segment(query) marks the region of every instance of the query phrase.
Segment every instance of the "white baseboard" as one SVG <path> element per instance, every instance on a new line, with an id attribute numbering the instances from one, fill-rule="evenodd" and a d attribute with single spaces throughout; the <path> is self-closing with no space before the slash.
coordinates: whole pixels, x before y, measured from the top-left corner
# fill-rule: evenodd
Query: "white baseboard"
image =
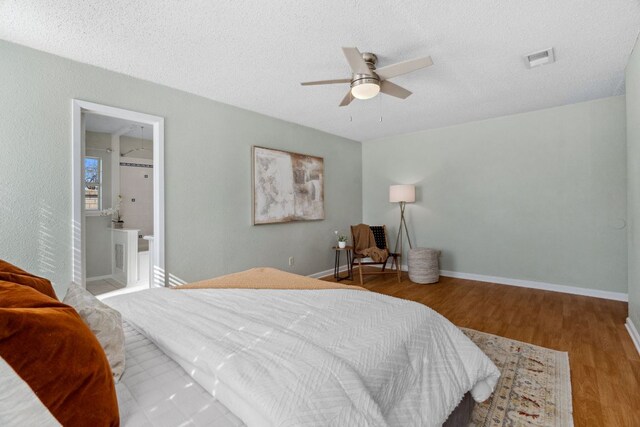
<path id="1" fill-rule="evenodd" d="M 515 279 L 458 272 L 442 270 L 440 273 L 442 276 L 470 280 L 522 287 L 543 290 L 572 294 L 614 300 L 628 302 L 628 294 L 624 293 L 615 292 L 592 289 L 563 285 L 519 279 Z"/>
<path id="2" fill-rule="evenodd" d="M 440 275 L 448 277 L 499 284 L 521 287 L 544 290 L 572 294 L 600 298 L 628 302 L 628 293 L 622 293 L 562 285 L 527 280 L 506 278 L 500 277 L 441 270 Z M 309 275 L 310 277 L 319 278 L 333 274 L 333 269 Z M 406 264 L 401 266 L 402 271 L 408 271 L 408 267 Z M 341 272 L 346 271 L 347 265 L 341 267 Z"/>
<path id="3" fill-rule="evenodd" d="M 440 275 L 448 277 L 506 285 L 536 289 L 572 294 L 600 298 L 628 302 L 628 293 L 622 293 L 592 289 L 533 281 L 475 274 L 441 270 Z M 408 267 L 406 264 L 401 266 L 402 271 L 408 271 Z M 332 274 L 334 270 L 328 270 L 325 275 Z M 311 277 L 323 277 L 314 275 Z"/>
<path id="4" fill-rule="evenodd" d="M 334 269 L 332 268 L 333 269 L 326 270 L 308 275 L 308 277 L 315 278 L 320 278 L 332 275 L 334 274 Z M 344 265 L 340 267 L 339 272 L 344 272 L 348 270 L 348 265 Z"/>
<path id="5" fill-rule="evenodd" d="M 625 325 L 632 340 L 639 354 L 640 354 L 640 335 L 638 331 L 629 316 L 626 320 L 626 324 Z"/>
<path id="6" fill-rule="evenodd" d="M 105 275 L 103 276 L 87 277 L 86 280 L 86 282 L 98 281 L 99 280 L 112 279 L 113 277 L 113 275 Z"/>

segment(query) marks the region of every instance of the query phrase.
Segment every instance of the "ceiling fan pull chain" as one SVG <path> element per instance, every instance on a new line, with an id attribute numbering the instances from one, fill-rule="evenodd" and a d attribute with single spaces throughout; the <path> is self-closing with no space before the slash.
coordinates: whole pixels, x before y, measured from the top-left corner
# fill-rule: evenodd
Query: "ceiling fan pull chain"
<path id="1" fill-rule="evenodd" d="M 350 104 L 353 100 L 353 96 L 350 90 L 349 94 L 350 98 Z M 351 112 L 350 114 L 350 121 L 352 124 L 353 120 L 353 116 Z"/>

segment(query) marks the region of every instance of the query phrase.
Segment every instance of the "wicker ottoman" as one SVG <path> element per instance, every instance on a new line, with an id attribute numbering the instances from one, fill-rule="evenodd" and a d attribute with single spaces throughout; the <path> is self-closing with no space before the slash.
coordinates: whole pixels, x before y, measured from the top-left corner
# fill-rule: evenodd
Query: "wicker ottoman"
<path id="1" fill-rule="evenodd" d="M 408 251 L 408 263 L 409 277 L 412 282 L 420 284 L 427 284 L 439 282 L 439 264 L 438 262 L 440 251 L 438 250 L 426 248 L 415 248 Z"/>

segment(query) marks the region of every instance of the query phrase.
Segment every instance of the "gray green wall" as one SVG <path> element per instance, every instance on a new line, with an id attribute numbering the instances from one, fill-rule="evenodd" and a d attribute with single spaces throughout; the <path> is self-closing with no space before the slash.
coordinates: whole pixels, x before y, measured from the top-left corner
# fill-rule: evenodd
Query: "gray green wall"
<path id="1" fill-rule="evenodd" d="M 365 222 L 391 224 L 391 231 L 397 230 L 400 209 L 388 202 L 388 186 L 395 183 L 416 184 L 418 201 L 407 206 L 408 224 L 416 245 L 442 249 L 442 270 L 627 293 L 625 100 L 623 96 L 599 100 L 410 134 L 363 143 L 363 214 Z"/>
<path id="2" fill-rule="evenodd" d="M 201 97 L 0 41 L 0 257 L 53 280 L 59 293 L 63 292 L 71 278 L 71 99 L 76 98 L 165 117 L 166 272 L 187 282 L 264 264 L 306 275 L 332 268 L 333 231 L 360 221 L 389 224 L 393 236 L 399 209 L 387 202 L 389 183 L 417 183 L 418 202 L 407 207 L 409 225 L 417 245 L 443 249 L 443 270 L 544 282 L 627 293 L 625 114 L 625 97 L 616 97 L 368 142 L 359 143 L 205 99 Z M 255 144 L 325 157 L 325 221 L 251 227 L 250 147 Z M 635 216 L 634 186 L 640 186 L 640 171 L 636 174 L 640 130 L 629 121 L 629 204 Z M 628 114 L 633 118 L 639 101 L 638 59 L 635 53 L 627 70 Z M 635 262 L 629 262 L 631 310 L 637 325 L 639 293 Z M 630 216 L 629 256 L 634 261 L 637 236 Z M 295 266 L 288 267 L 288 256 L 295 256 Z"/>
<path id="3" fill-rule="evenodd" d="M 626 102 L 627 146 L 627 192 L 628 214 L 628 283 L 629 305 L 629 316 L 636 327 L 640 329 L 640 193 L 640 55 L 640 43 L 637 42 L 626 69 Z"/>
<path id="4" fill-rule="evenodd" d="M 334 255 L 330 251 L 334 229 L 345 229 L 362 218 L 361 144 L 322 132 L 219 103 L 197 96 L 5 42 L 0 40 L 0 208 L 0 257 L 32 272 L 52 279 L 59 295 L 63 295 L 72 277 L 71 226 L 71 100 L 75 98 L 165 117 L 165 174 L 166 272 L 187 282 L 258 266 L 271 266 L 305 275 L 332 268 Z M 276 225 L 251 226 L 251 165 L 250 148 L 253 144 L 321 156 L 325 158 L 325 220 Z M 288 267 L 288 256 L 295 256 L 295 266 Z"/>

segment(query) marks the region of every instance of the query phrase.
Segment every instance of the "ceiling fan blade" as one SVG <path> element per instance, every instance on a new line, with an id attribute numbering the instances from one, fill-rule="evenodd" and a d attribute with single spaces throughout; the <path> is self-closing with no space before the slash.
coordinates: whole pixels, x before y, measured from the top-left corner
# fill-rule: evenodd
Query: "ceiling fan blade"
<path id="1" fill-rule="evenodd" d="M 390 65 L 376 69 L 375 72 L 382 80 L 384 80 L 415 71 L 433 65 L 433 62 L 430 56 L 423 58 L 419 58 L 405 61 Z"/>
<path id="2" fill-rule="evenodd" d="M 380 86 L 380 90 L 381 92 L 398 98 L 405 99 L 412 94 L 412 92 L 404 88 L 389 81 L 383 81 Z"/>
<path id="3" fill-rule="evenodd" d="M 307 82 L 302 82 L 301 84 L 302 86 L 319 85 L 333 84 L 344 83 L 350 83 L 352 79 L 334 79 L 332 80 L 313 81 Z"/>
<path id="4" fill-rule="evenodd" d="M 347 106 L 352 102 L 353 98 L 352 94 L 350 89 L 349 91 L 343 99 L 339 105 L 340 107 Z"/>
<path id="5" fill-rule="evenodd" d="M 348 62 L 350 67 L 354 74 L 371 74 L 371 71 L 362 57 L 362 55 L 357 48 L 353 47 L 354 48 L 343 47 L 342 49 L 345 56 Z"/>

